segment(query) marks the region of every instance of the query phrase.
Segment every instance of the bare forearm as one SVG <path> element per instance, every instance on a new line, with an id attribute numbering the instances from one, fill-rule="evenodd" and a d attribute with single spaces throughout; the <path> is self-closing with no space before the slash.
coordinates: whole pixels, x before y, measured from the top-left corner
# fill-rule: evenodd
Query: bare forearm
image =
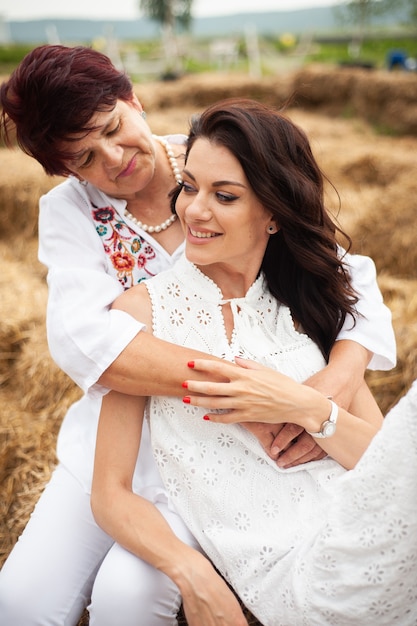
<path id="1" fill-rule="evenodd" d="M 150 502 L 120 485 L 116 485 L 111 489 L 107 484 L 93 490 L 92 505 L 94 516 L 98 524 L 123 547 L 168 575 L 178 584 L 180 575 L 175 569 L 183 565 L 185 569 L 189 560 L 191 564 L 198 553 L 177 538 L 168 524 L 157 508 Z"/>
<path id="2" fill-rule="evenodd" d="M 333 436 L 316 440 L 324 451 L 335 459 L 342 465 L 348 469 L 353 468 L 366 450 L 375 435 L 382 425 L 383 417 L 381 412 L 367 386 L 364 382 L 356 393 L 349 412 L 339 406 L 339 411 L 336 432 Z M 303 402 L 304 390 L 300 390 L 299 402 L 300 414 L 295 417 L 299 424 L 304 426 L 307 431 L 318 432 L 322 424 L 330 414 L 330 401 L 312 389 L 313 394 L 310 399 L 308 389 Z"/>
<path id="3" fill-rule="evenodd" d="M 248 626 L 238 601 L 223 579 L 219 575 L 206 557 L 177 538 L 159 511 L 149 502 L 125 489 L 116 489 L 109 500 L 93 501 L 93 509 L 98 523 L 121 545 L 140 558 L 145 560 L 156 568 L 169 576 L 178 587 L 183 600 L 184 610 L 189 626 Z"/>
<path id="4" fill-rule="evenodd" d="M 318 372 L 304 383 L 313 387 L 327 396 L 331 396 L 341 407 L 348 408 L 357 391 L 363 382 L 365 371 L 373 354 L 361 345 L 353 341 L 347 340 L 336 341 L 331 351 L 328 365 Z"/>
<path id="5" fill-rule="evenodd" d="M 217 357 L 169 343 L 161 340 L 142 330 L 103 374 L 98 382 L 108 388 L 123 393 L 134 395 L 166 395 L 179 396 L 183 394 L 182 382 L 190 377 L 196 380 L 204 380 L 197 372 L 191 372 L 187 365 L 189 361 L 199 358 L 219 360 Z"/>

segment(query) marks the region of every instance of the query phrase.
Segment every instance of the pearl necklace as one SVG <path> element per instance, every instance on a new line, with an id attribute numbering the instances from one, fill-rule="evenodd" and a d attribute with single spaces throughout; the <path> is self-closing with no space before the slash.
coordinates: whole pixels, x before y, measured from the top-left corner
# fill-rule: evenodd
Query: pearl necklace
<path id="1" fill-rule="evenodd" d="M 171 215 L 167 220 L 156 226 L 150 226 L 141 222 L 126 209 L 124 211 L 124 215 L 133 222 L 140 228 L 146 232 L 151 233 L 158 233 L 168 228 L 177 218 L 176 214 Z M 175 179 L 178 185 L 182 185 L 182 177 L 173 151 L 166 139 L 155 135 L 152 137 L 161 144 L 164 148 Z"/>

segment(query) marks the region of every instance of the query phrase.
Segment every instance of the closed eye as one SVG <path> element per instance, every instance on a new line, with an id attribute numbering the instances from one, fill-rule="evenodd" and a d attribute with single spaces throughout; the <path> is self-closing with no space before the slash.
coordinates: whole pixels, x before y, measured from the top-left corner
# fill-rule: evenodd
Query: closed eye
<path id="1" fill-rule="evenodd" d="M 121 121 L 119 118 L 117 125 L 113 128 L 107 131 L 106 135 L 108 136 L 112 136 L 116 134 L 121 128 Z"/>
<path id="2" fill-rule="evenodd" d="M 79 164 L 78 169 L 85 168 L 86 168 L 92 163 L 94 158 L 94 154 L 91 152 L 89 152 L 86 159 L 85 159 L 83 163 Z"/>
<path id="3" fill-rule="evenodd" d="M 192 185 L 191 184 L 184 181 L 182 184 L 182 191 L 185 193 L 194 193 L 196 192 L 196 188 Z"/>
<path id="4" fill-rule="evenodd" d="M 216 196 L 219 201 L 225 203 L 230 203 L 237 200 L 239 198 L 237 195 L 225 193 L 226 192 L 216 192 Z"/>

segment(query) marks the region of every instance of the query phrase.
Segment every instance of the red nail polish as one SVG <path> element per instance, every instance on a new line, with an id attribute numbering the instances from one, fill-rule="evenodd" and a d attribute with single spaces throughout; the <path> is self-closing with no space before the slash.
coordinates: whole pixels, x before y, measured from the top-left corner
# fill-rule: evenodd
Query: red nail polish
<path id="1" fill-rule="evenodd" d="M 195 362 L 193 361 L 189 361 L 187 365 L 188 365 L 189 368 L 194 368 L 195 364 Z"/>
<path id="2" fill-rule="evenodd" d="M 185 381 L 182 383 L 182 387 L 184 388 L 188 388 L 188 383 L 189 382 Z"/>
<path id="3" fill-rule="evenodd" d="M 183 403 L 189 404 L 190 402 L 190 398 L 189 396 L 185 396 L 184 398 L 183 396 Z"/>
<path id="4" fill-rule="evenodd" d="M 210 417 L 208 415 L 204 415 L 203 418 L 204 420 L 209 421 L 210 421 Z"/>

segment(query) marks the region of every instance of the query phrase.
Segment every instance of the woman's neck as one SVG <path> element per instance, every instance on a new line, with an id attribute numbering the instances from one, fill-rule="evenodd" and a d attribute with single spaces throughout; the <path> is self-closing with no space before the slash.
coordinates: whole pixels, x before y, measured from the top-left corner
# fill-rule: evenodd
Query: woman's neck
<path id="1" fill-rule="evenodd" d="M 244 269 L 236 269 L 228 265 L 220 263 L 215 263 L 210 265 L 196 265 L 202 273 L 215 283 L 221 292 L 224 300 L 227 300 L 245 297 L 248 291 L 256 279 L 259 273 L 259 268 L 255 270 L 246 263 Z"/>

